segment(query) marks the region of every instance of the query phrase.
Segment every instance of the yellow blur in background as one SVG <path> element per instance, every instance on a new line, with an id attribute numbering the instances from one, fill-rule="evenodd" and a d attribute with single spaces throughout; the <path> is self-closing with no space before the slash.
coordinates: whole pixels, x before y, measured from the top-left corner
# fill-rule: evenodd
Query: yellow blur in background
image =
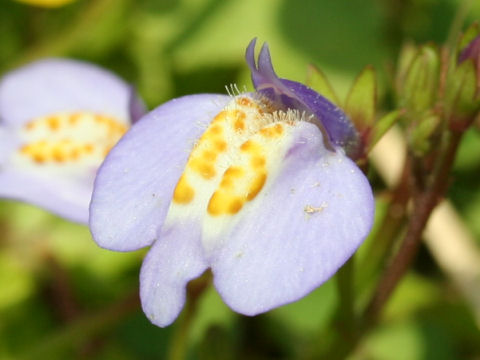
<path id="1" fill-rule="evenodd" d="M 51 8 L 60 7 L 64 5 L 66 5 L 75 1 L 76 0 L 15 0 L 15 1 L 35 6 Z"/>

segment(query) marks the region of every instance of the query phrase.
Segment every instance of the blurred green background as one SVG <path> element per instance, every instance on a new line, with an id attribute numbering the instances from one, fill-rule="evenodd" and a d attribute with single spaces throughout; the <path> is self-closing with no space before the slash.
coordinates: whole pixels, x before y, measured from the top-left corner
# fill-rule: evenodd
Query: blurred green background
<path id="1" fill-rule="evenodd" d="M 276 71 L 282 77 L 304 82 L 308 63 L 314 63 L 326 73 L 336 89 L 343 95 L 356 75 L 367 63 L 375 65 L 380 81 L 380 103 L 387 110 L 391 100 L 391 72 L 401 46 L 406 40 L 445 42 L 454 18 L 466 2 L 458 0 L 112 0 L 78 0 L 65 6 L 53 9 L 31 6 L 10 0 L 0 0 L 0 74 L 41 57 L 58 56 L 85 59 L 112 70 L 136 86 L 150 108 L 179 95 L 208 92 L 225 93 L 225 85 L 232 83 L 251 89 L 248 69 L 244 60 L 245 47 L 254 36 L 269 43 Z M 100 249 L 92 241 L 87 228 L 64 221 L 31 206 L 7 201 L 0 201 L 0 359 L 164 359 L 176 324 L 162 330 L 150 324 L 141 311 L 137 302 L 139 268 L 145 252 L 115 253 Z M 437 359 L 480 359 L 480 336 L 468 306 L 438 267 L 426 249 L 422 249 L 414 268 L 403 282 L 388 306 L 380 324 L 364 340 L 352 355 L 352 359 L 418 360 Z M 254 318 L 237 315 L 224 305 L 214 290 L 209 289 L 202 299 L 190 333 L 188 353 L 190 359 L 300 359 L 328 330 L 328 322 L 335 309 L 337 298 L 335 284 L 329 281 L 304 299 Z M 449 195 L 475 237 L 480 239 L 480 136 L 478 130 L 470 130 L 460 150 Z M 480 2 L 472 0 L 463 27 L 480 17 Z"/>

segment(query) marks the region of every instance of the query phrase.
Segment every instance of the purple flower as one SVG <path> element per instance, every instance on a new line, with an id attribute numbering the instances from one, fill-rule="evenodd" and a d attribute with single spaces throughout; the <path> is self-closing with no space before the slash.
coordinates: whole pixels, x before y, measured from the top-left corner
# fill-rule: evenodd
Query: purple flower
<path id="1" fill-rule="evenodd" d="M 97 176 L 90 211 L 90 227 L 95 240 L 101 247 L 119 251 L 129 251 L 152 245 L 142 267 L 140 279 L 142 306 L 149 319 L 156 325 L 165 326 L 173 322 L 184 305 L 186 283 L 210 268 L 214 276 L 214 284 L 223 299 L 233 310 L 246 315 L 254 315 L 302 298 L 329 278 L 353 253 L 369 232 L 373 221 L 374 203 L 370 186 L 364 175 L 338 145 L 347 144 L 354 131 L 342 111 L 309 88 L 292 81 L 278 79 L 272 69 L 267 46 L 262 47 L 258 69 L 253 59 L 253 42 L 246 51 L 257 92 L 229 96 L 206 94 L 187 96 L 172 100 L 150 112 L 124 136 L 108 155 Z"/>
<path id="2" fill-rule="evenodd" d="M 34 204 L 73 221 L 88 223 L 88 210 L 95 174 L 106 154 L 126 131 L 131 121 L 144 114 L 143 105 L 129 85 L 111 73 L 90 64 L 72 60 L 46 59 L 31 64 L 6 74 L 0 81 L 0 197 L 20 200 Z"/>

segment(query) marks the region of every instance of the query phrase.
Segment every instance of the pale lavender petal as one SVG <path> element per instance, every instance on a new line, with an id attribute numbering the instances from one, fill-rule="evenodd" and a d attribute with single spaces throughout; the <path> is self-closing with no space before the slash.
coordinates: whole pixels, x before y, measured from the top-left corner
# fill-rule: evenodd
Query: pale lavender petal
<path id="1" fill-rule="evenodd" d="M 5 126 L 0 126 L 0 175 L 8 161 L 10 156 L 11 156 L 12 152 L 16 150 L 20 143 L 20 139 L 16 136 L 13 136 L 14 132 L 15 131 Z"/>
<path id="2" fill-rule="evenodd" d="M 358 133 L 351 122 L 342 110 L 312 89 L 300 83 L 285 79 L 278 78 L 274 71 L 267 43 L 263 45 L 258 58 L 258 68 L 256 63 L 254 51 L 256 40 L 255 38 L 249 45 L 246 52 L 246 59 L 252 74 L 252 80 L 257 90 L 276 102 L 282 104 L 288 108 L 294 108 L 314 115 L 318 125 L 325 130 L 332 145 L 343 148 L 350 156 L 355 157 L 358 151 L 359 141 Z"/>
<path id="3" fill-rule="evenodd" d="M 36 62 L 13 71 L 4 76 L 0 82 L 0 118 L 4 123 L 18 127 L 36 117 L 62 112 L 79 111 L 85 111 L 96 112 L 116 117 L 118 121 L 130 122 L 130 116 L 129 109 L 131 90 L 130 86 L 114 74 L 94 65 L 79 61 L 60 59 L 47 59 Z"/>
<path id="4" fill-rule="evenodd" d="M 142 117 L 146 114 L 146 106 L 142 99 L 138 96 L 136 89 L 132 86 L 131 88 L 130 86 L 130 92 L 129 109 L 131 122 L 132 124 L 136 122 Z"/>
<path id="5" fill-rule="evenodd" d="M 201 275 L 208 266 L 204 256 L 200 238 L 201 229 L 198 223 L 180 223 L 164 229 L 160 232 L 159 237 L 147 255 L 142 266 L 140 278 L 140 294 L 143 310 L 152 323 L 162 327 L 171 324 L 179 314 L 184 305 L 186 296 L 186 286 L 189 281 Z"/>
<path id="6" fill-rule="evenodd" d="M 297 300 L 310 292 L 333 275 L 342 264 L 351 256 L 367 235 L 373 222 L 374 202 L 370 186 L 366 178 L 353 162 L 340 152 L 326 151 L 322 143 L 320 131 L 313 124 L 304 123 L 299 129 L 298 138 L 285 157 L 282 170 L 270 187 L 261 191 L 257 198 L 243 209 L 238 221 L 224 237 L 222 244 L 210 256 L 215 285 L 225 302 L 235 311 L 248 315 L 254 315 Z"/>
<path id="7" fill-rule="evenodd" d="M 12 199 L 33 204 L 43 208 L 72 221 L 84 224 L 88 224 L 88 209 L 96 168 L 84 174 L 74 176 L 53 174 L 41 166 L 36 167 L 15 167 L 12 162 L 12 157 L 21 145 L 20 140 L 13 129 L 5 126 L 0 128 L 0 198 Z"/>
<path id="8" fill-rule="evenodd" d="M 159 227 L 163 224 L 175 186 L 183 170 L 194 143 L 204 131 L 208 124 L 230 99 L 228 96 L 203 94 L 188 96 L 175 99 L 155 109 L 135 124 L 111 151 L 99 171 L 95 184 L 91 205 L 90 227 L 95 240 L 101 246 L 113 250 L 128 251 L 149 245 L 155 240 Z"/>
<path id="9" fill-rule="evenodd" d="M 88 208 L 93 185 L 94 173 L 92 173 L 89 179 L 86 178 L 81 181 L 75 181 L 59 177 L 52 177 L 36 172 L 24 172 L 11 169 L 4 171 L 0 170 L 0 198 L 4 198 L 22 201 L 41 207 L 55 214 L 72 221 L 84 224 L 88 224 Z"/>

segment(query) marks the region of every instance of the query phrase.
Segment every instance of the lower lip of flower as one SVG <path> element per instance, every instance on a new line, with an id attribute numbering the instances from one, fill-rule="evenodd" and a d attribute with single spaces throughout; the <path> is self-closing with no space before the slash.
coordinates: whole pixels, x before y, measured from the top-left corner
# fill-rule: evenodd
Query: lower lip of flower
<path id="1" fill-rule="evenodd" d="M 126 124 L 111 116 L 83 111 L 75 112 L 62 112 L 36 118 L 26 123 L 20 131 L 21 145 L 17 153 L 16 160 L 22 162 L 27 166 L 47 165 L 59 167 L 68 164 L 100 165 L 106 155 L 127 130 Z"/>

